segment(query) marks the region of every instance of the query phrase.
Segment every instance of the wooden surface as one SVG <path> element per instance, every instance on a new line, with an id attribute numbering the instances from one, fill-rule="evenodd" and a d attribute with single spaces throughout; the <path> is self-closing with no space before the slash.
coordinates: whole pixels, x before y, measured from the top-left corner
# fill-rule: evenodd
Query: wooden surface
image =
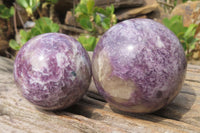
<path id="1" fill-rule="evenodd" d="M 200 133 L 200 66 L 188 65 L 187 73 L 184 85 L 180 93 L 172 103 L 166 107 L 152 114 L 134 114 L 121 112 L 111 109 L 107 103 L 97 94 L 93 85 L 91 85 L 90 90 L 84 97 L 82 100 L 75 105 L 65 110 L 52 112 L 37 109 L 22 97 L 19 92 L 14 83 L 12 71 L 13 67 L 13 61 L 2 57 L 0 59 L 0 133 L 25 133 L 29 132 L 38 133 Z"/>

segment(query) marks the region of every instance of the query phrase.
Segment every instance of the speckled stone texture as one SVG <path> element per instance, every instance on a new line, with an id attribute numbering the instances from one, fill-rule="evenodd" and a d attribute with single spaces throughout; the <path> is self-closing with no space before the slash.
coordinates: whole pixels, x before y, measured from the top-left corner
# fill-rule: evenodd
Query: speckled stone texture
<path id="1" fill-rule="evenodd" d="M 117 24 L 107 31 L 102 37 L 96 47 L 94 52 L 92 64 L 93 77 L 97 88 L 100 94 L 103 95 L 110 105 L 120 110 L 137 113 L 148 113 L 153 112 L 163 107 L 171 102 L 179 92 L 184 81 L 187 64 L 184 51 L 177 37 L 168 29 L 159 23 L 149 19 L 130 19 Z"/>
<path id="2" fill-rule="evenodd" d="M 14 69 L 14 76 L 17 86 L 20 88 L 23 95 L 26 99 L 38 107 L 43 109 L 52 110 L 65 108 L 73 104 L 79 100 L 83 96 L 87 90 L 89 86 L 91 78 L 91 63 L 89 57 L 87 53 L 80 43 L 71 37 L 63 34 L 57 33 L 47 33 L 35 37 L 28 41 L 21 49 L 18 53 L 15 60 Z"/>

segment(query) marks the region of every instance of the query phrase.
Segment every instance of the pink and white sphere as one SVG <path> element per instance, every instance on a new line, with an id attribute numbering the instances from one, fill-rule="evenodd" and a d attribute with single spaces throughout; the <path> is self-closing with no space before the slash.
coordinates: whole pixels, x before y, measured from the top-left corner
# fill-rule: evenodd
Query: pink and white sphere
<path id="1" fill-rule="evenodd" d="M 180 43 L 178 38 L 166 27 L 159 23 L 149 19 L 130 19 L 117 24 L 108 30 L 100 39 L 94 51 L 92 63 L 92 68 L 94 81 L 99 92 L 110 104 L 112 106 L 120 110 L 136 113 L 149 113 L 160 109 L 171 102 L 177 95 L 181 89 L 183 84 L 187 65 L 185 54 L 181 44 Z"/>
<path id="2" fill-rule="evenodd" d="M 89 57 L 87 53 L 80 43 L 71 37 L 60 33 L 46 33 L 35 37 L 30 40 L 21 48 L 16 57 L 14 65 L 14 77 L 17 85 L 20 89 L 24 97 L 39 108 L 49 110 L 62 109 L 70 106 L 75 103 L 85 94 L 88 89 L 90 82 L 92 73 L 91 70 L 91 63 Z"/>

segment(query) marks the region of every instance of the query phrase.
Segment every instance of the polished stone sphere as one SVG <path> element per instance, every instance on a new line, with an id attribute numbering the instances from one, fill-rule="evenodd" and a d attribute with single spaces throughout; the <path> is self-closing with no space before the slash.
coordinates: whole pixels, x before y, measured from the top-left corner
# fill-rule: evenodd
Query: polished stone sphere
<path id="1" fill-rule="evenodd" d="M 177 95 L 181 89 L 183 84 L 187 65 L 185 54 L 181 44 L 176 36 L 166 27 L 159 23 L 149 19 L 131 19 L 119 23 L 109 29 L 100 39 L 94 51 L 92 63 L 93 78 L 96 86 L 99 92 L 111 106 L 123 111 L 138 113 L 149 113 L 160 109 L 171 102 Z"/>
<path id="2" fill-rule="evenodd" d="M 49 110 L 62 109 L 67 107 L 75 103 L 85 94 L 88 89 L 90 82 L 92 73 L 91 70 L 91 63 L 89 57 L 87 53 L 80 43 L 71 37 L 60 33 L 47 33 L 35 37 L 30 40 L 21 48 L 16 57 L 14 65 L 14 77 L 17 85 L 20 89 L 24 97 L 39 108 Z"/>

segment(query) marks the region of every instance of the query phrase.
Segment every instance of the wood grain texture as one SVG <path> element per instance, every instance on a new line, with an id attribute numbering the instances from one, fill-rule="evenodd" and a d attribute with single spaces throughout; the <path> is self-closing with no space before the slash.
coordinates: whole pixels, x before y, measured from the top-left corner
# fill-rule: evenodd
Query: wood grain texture
<path id="1" fill-rule="evenodd" d="M 200 66 L 188 65 L 187 74 L 183 88 L 179 94 L 171 104 L 156 112 L 151 114 L 137 114 L 127 113 L 116 110 L 109 106 L 101 96 L 99 96 L 95 88 L 94 84 L 90 86 L 90 90 L 81 101 L 67 109 L 59 111 L 47 111 L 36 109 L 35 107 L 22 97 L 19 91 L 14 83 L 12 70 L 13 68 L 13 61 L 6 58 L 0 57 L 0 133 L 25 133 L 29 132 L 34 133 L 56 133 L 54 132 L 63 133 L 167 133 L 199 133 L 200 131 L 200 83 Z"/>

